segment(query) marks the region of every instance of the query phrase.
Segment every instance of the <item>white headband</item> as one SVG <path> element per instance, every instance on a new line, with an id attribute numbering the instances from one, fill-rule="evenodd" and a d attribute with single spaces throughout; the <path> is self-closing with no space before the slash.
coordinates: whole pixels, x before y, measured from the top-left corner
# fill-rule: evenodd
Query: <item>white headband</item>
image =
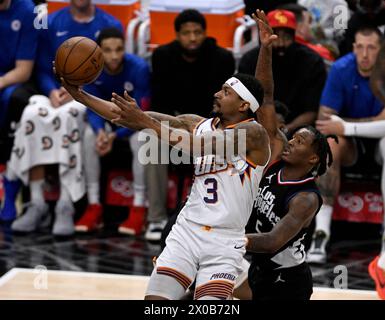
<path id="1" fill-rule="evenodd" d="M 234 77 L 229 78 L 225 83 L 231 87 L 242 99 L 250 103 L 250 109 L 254 112 L 256 112 L 260 106 L 257 100 L 240 80 Z"/>

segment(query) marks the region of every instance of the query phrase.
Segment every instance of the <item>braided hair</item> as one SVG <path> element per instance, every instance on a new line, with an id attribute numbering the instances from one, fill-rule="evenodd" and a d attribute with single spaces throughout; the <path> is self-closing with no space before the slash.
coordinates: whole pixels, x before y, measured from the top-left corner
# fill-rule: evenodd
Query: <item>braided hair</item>
<path id="1" fill-rule="evenodd" d="M 331 166 L 333 162 L 333 156 L 329 144 L 327 140 L 329 138 L 333 138 L 338 144 L 338 137 L 335 135 L 323 135 L 322 133 L 312 126 L 304 127 L 314 134 L 314 139 L 312 143 L 312 146 L 319 158 L 318 164 L 312 168 L 311 172 L 313 176 L 317 177 L 322 175 L 326 172 L 327 168 Z"/>

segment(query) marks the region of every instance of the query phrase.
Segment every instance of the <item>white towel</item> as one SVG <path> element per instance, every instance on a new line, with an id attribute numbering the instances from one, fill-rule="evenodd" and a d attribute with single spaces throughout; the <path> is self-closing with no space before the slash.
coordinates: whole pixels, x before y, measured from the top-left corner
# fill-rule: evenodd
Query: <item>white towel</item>
<path id="1" fill-rule="evenodd" d="M 11 158 L 8 164 L 26 186 L 29 182 L 29 170 L 33 167 L 38 165 L 59 164 L 59 174 L 62 185 L 66 186 L 67 190 L 71 196 L 72 201 L 77 201 L 85 194 L 85 178 L 83 169 L 82 148 L 83 139 L 82 139 L 85 126 L 85 115 L 86 107 L 76 101 L 72 101 L 58 108 L 53 108 L 48 98 L 41 95 L 35 95 L 30 98 L 28 106 L 25 109 L 21 118 L 20 125 L 15 134 L 15 140 Z"/>

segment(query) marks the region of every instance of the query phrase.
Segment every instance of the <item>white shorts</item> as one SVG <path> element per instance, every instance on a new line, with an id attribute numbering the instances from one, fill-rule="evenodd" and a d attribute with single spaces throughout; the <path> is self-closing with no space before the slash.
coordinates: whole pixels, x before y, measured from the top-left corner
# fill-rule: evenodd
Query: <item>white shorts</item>
<path id="1" fill-rule="evenodd" d="M 226 299 L 232 295 L 235 282 L 239 275 L 243 272 L 242 265 L 246 242 L 244 234 L 228 230 L 221 230 L 205 227 L 185 220 L 183 216 L 179 216 L 166 241 L 166 247 L 158 258 L 147 289 L 146 295 L 155 295 L 164 297 L 170 299 L 180 299 L 184 294 L 187 288 L 196 280 L 196 286 L 194 298 L 199 299 L 206 297 L 211 297 L 219 299 Z"/>

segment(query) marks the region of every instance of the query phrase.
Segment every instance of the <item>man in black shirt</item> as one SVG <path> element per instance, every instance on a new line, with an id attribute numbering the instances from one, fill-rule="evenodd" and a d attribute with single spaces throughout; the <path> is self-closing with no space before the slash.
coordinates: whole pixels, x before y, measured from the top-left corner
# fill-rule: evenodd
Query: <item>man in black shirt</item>
<path id="1" fill-rule="evenodd" d="M 207 117 L 212 109 L 213 94 L 219 90 L 223 83 L 235 72 L 235 62 L 231 52 L 218 46 L 215 39 L 206 36 L 206 21 L 202 14 L 195 10 L 185 10 L 176 18 L 175 23 L 176 40 L 157 48 L 152 55 L 153 83 L 152 110 L 172 115 L 189 113 L 193 113 Z"/>
<path id="2" fill-rule="evenodd" d="M 252 253 L 252 261 L 249 271 L 248 278 L 253 300 L 306 300 L 310 299 L 312 292 L 312 277 L 310 269 L 305 260 L 305 246 L 312 222 L 322 204 L 322 199 L 315 183 L 315 178 L 323 174 L 332 163 L 332 155 L 326 137 L 313 127 L 308 126 L 295 131 L 292 139 L 286 143 L 276 124 L 274 102 L 274 87 L 272 71 L 272 45 L 278 39 L 269 26 L 263 12 L 257 11 L 258 18 L 254 17 L 258 24 L 261 42 L 261 47 L 256 72 L 256 76 L 263 86 L 265 94 L 263 104 L 258 113 L 258 119 L 268 132 L 271 146 L 271 160 L 260 183 L 257 197 L 254 203 L 254 208 L 246 230 L 251 233 L 246 235 L 248 239 L 247 250 Z"/>
<path id="3" fill-rule="evenodd" d="M 326 70 L 325 65 L 321 57 L 310 49 L 303 45 L 299 44 L 294 41 L 296 25 L 295 17 L 293 13 L 285 10 L 276 10 L 269 13 L 267 17 L 270 24 L 279 38 L 273 45 L 273 71 L 275 87 L 275 98 L 285 103 L 288 107 L 290 111 L 287 121 L 287 128 L 291 133 L 297 128 L 301 126 L 313 124 L 317 116 L 319 105 L 319 101 L 326 78 Z M 239 67 L 239 72 L 253 74 L 257 63 L 259 48 L 255 48 L 246 53 L 241 59 Z"/>
<path id="4" fill-rule="evenodd" d="M 197 11 L 189 9 L 180 13 L 175 20 L 174 25 L 177 39 L 170 43 L 157 48 L 152 55 L 152 67 L 153 71 L 152 78 L 152 110 L 158 112 L 174 116 L 191 113 L 207 117 L 212 109 L 214 93 L 220 90 L 223 83 L 235 72 L 235 62 L 231 52 L 218 46 L 215 39 L 206 36 L 206 21 L 203 15 Z M 160 240 L 162 231 L 167 221 L 166 201 L 167 197 L 167 172 L 168 166 L 164 164 L 150 164 L 146 167 L 149 205 L 148 218 L 149 225 L 145 236 L 147 240 L 156 241 Z M 166 146 L 163 150 L 168 150 L 168 146 Z"/>

